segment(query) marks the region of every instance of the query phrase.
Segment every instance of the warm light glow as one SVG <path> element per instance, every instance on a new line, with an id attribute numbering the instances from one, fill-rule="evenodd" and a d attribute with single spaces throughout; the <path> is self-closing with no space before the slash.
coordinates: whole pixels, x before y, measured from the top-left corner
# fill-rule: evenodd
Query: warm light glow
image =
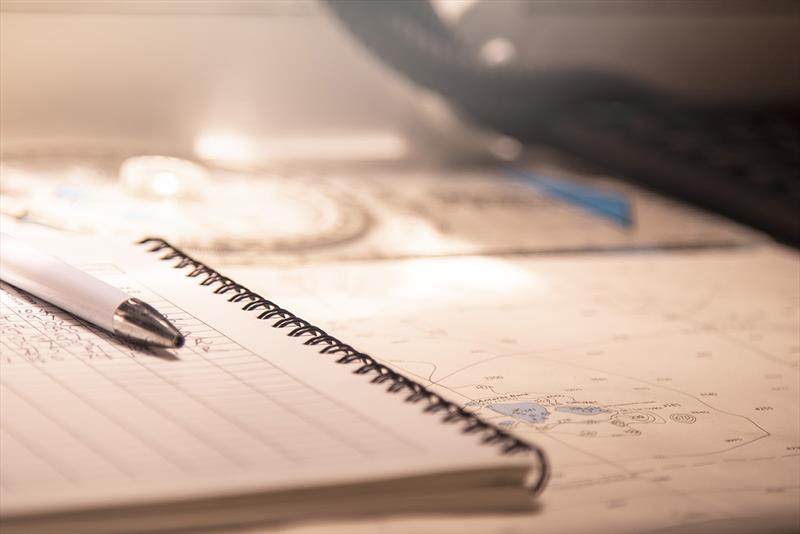
<path id="1" fill-rule="evenodd" d="M 387 302 L 391 302 L 391 313 L 422 313 L 426 310 L 456 306 L 458 302 L 473 301 L 477 298 L 500 299 L 510 303 L 518 294 L 530 299 L 540 293 L 552 290 L 547 279 L 514 262 L 498 258 L 464 257 L 456 258 L 416 259 L 383 264 L 376 277 L 374 264 L 366 263 L 352 266 L 350 270 L 344 270 L 337 266 L 337 280 L 327 279 L 320 271 L 324 271 L 324 266 L 309 267 L 308 279 L 324 281 L 327 302 L 335 308 L 337 319 L 344 320 L 378 317 L 387 313 Z M 290 296 L 296 303 L 305 299 L 295 290 Z M 319 305 L 319 299 L 310 295 L 308 306 Z"/>
<path id="2" fill-rule="evenodd" d="M 253 141 L 237 135 L 228 133 L 206 133 L 197 138 L 194 149 L 197 157 L 204 160 L 243 163 L 250 163 L 257 159 L 255 152 L 256 150 Z"/>
<path id="3" fill-rule="evenodd" d="M 516 55 L 516 48 L 512 42 L 505 38 L 498 37 L 491 39 L 484 43 L 480 49 L 480 57 L 483 62 L 490 66 L 497 66 L 506 64 L 512 61 Z"/>
<path id="4" fill-rule="evenodd" d="M 177 158 L 162 156 L 136 156 L 125 160 L 122 164 L 120 170 L 120 181 L 129 191 L 142 196 L 151 197 L 170 198 L 194 196 L 198 195 L 203 189 L 208 176 L 208 171 L 202 167 L 190 161 Z"/>
<path id="5" fill-rule="evenodd" d="M 529 289 L 536 282 L 529 273 L 510 262 L 499 259 L 475 257 L 473 258 L 463 258 L 452 262 L 444 261 L 415 261 L 404 264 L 395 289 L 397 298 L 423 298 L 445 299 L 458 298 L 468 293 L 487 292 L 494 294 L 512 292 L 524 288 Z"/>
<path id="6" fill-rule="evenodd" d="M 195 153 L 199 159 L 232 163 L 268 163 L 274 161 L 375 161 L 396 160 L 406 156 L 408 149 L 407 144 L 401 136 L 388 132 L 379 132 L 355 135 L 306 136 L 250 138 L 229 133 L 217 133 L 209 132 L 198 136 L 195 145 Z"/>
<path id="7" fill-rule="evenodd" d="M 155 174 L 152 178 L 152 187 L 155 192 L 162 196 L 171 196 L 176 194 L 179 189 L 179 179 L 174 172 L 164 171 Z"/>
<path id="8" fill-rule="evenodd" d="M 437 14 L 445 20 L 451 22 L 456 22 L 470 9 L 476 4 L 478 3 L 478 0 L 433 0 L 432 5 Z"/>

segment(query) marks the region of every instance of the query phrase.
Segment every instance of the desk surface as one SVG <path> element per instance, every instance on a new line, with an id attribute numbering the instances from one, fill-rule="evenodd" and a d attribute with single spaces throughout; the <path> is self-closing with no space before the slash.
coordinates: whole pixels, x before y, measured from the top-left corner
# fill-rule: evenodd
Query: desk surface
<path id="1" fill-rule="evenodd" d="M 536 513 L 530 515 L 373 518 L 352 522 L 297 524 L 271 530 L 282 532 L 619 532 L 735 525 L 745 530 L 787 530 L 800 521 L 800 427 L 800 379 L 798 255 L 735 226 L 611 183 L 611 189 L 631 194 L 643 226 L 623 230 L 517 184 L 504 186 L 474 173 L 461 182 L 427 174 L 392 181 L 391 175 L 338 181 L 338 187 L 361 193 L 357 200 L 379 217 L 354 240 L 294 252 L 268 250 L 220 267 L 224 273 L 470 409 L 545 447 L 553 462 L 555 473 Z M 218 266 L 226 256 L 221 249 L 200 250 L 201 257 Z M 548 247 L 554 240 L 572 247 Z M 486 216 L 469 218 L 476 210 Z"/>

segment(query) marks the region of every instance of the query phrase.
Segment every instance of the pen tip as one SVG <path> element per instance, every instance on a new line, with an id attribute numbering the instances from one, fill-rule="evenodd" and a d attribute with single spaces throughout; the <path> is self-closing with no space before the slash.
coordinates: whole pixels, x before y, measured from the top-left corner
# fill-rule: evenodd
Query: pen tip
<path id="1" fill-rule="evenodd" d="M 129 340 L 145 345 L 168 348 L 180 348 L 185 344 L 185 339 L 178 329 L 154 308 L 138 299 L 132 298 L 120 304 L 113 315 L 113 329 L 114 333 Z"/>

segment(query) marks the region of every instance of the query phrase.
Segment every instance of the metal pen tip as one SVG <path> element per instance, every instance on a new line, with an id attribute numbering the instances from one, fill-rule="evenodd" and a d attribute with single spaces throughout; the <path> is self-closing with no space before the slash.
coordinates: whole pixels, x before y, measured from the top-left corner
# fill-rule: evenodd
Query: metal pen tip
<path id="1" fill-rule="evenodd" d="M 184 336 L 162 315 L 154 308 L 148 304 L 136 298 L 132 298 L 122 302 L 113 315 L 113 325 L 114 333 L 128 340 L 145 345 L 167 348 L 181 348 L 185 342 Z"/>

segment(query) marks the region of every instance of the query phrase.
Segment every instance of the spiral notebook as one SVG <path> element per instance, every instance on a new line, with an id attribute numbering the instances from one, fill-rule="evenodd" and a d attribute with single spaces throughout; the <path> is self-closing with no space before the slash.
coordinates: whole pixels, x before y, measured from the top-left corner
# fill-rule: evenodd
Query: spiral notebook
<path id="1" fill-rule="evenodd" d="M 410 512 L 499 511 L 531 509 L 548 476 L 544 452 L 475 416 L 399 373 L 351 345 L 242 286 L 158 238 L 132 245 L 80 238 L 38 242 L 66 260 L 154 305 L 182 330 L 188 342 L 181 350 L 144 350 L 129 345 L 13 287 L 2 284 L 0 383 L 0 522 L 3 532 L 138 531 L 232 525 L 303 518 Z"/>

